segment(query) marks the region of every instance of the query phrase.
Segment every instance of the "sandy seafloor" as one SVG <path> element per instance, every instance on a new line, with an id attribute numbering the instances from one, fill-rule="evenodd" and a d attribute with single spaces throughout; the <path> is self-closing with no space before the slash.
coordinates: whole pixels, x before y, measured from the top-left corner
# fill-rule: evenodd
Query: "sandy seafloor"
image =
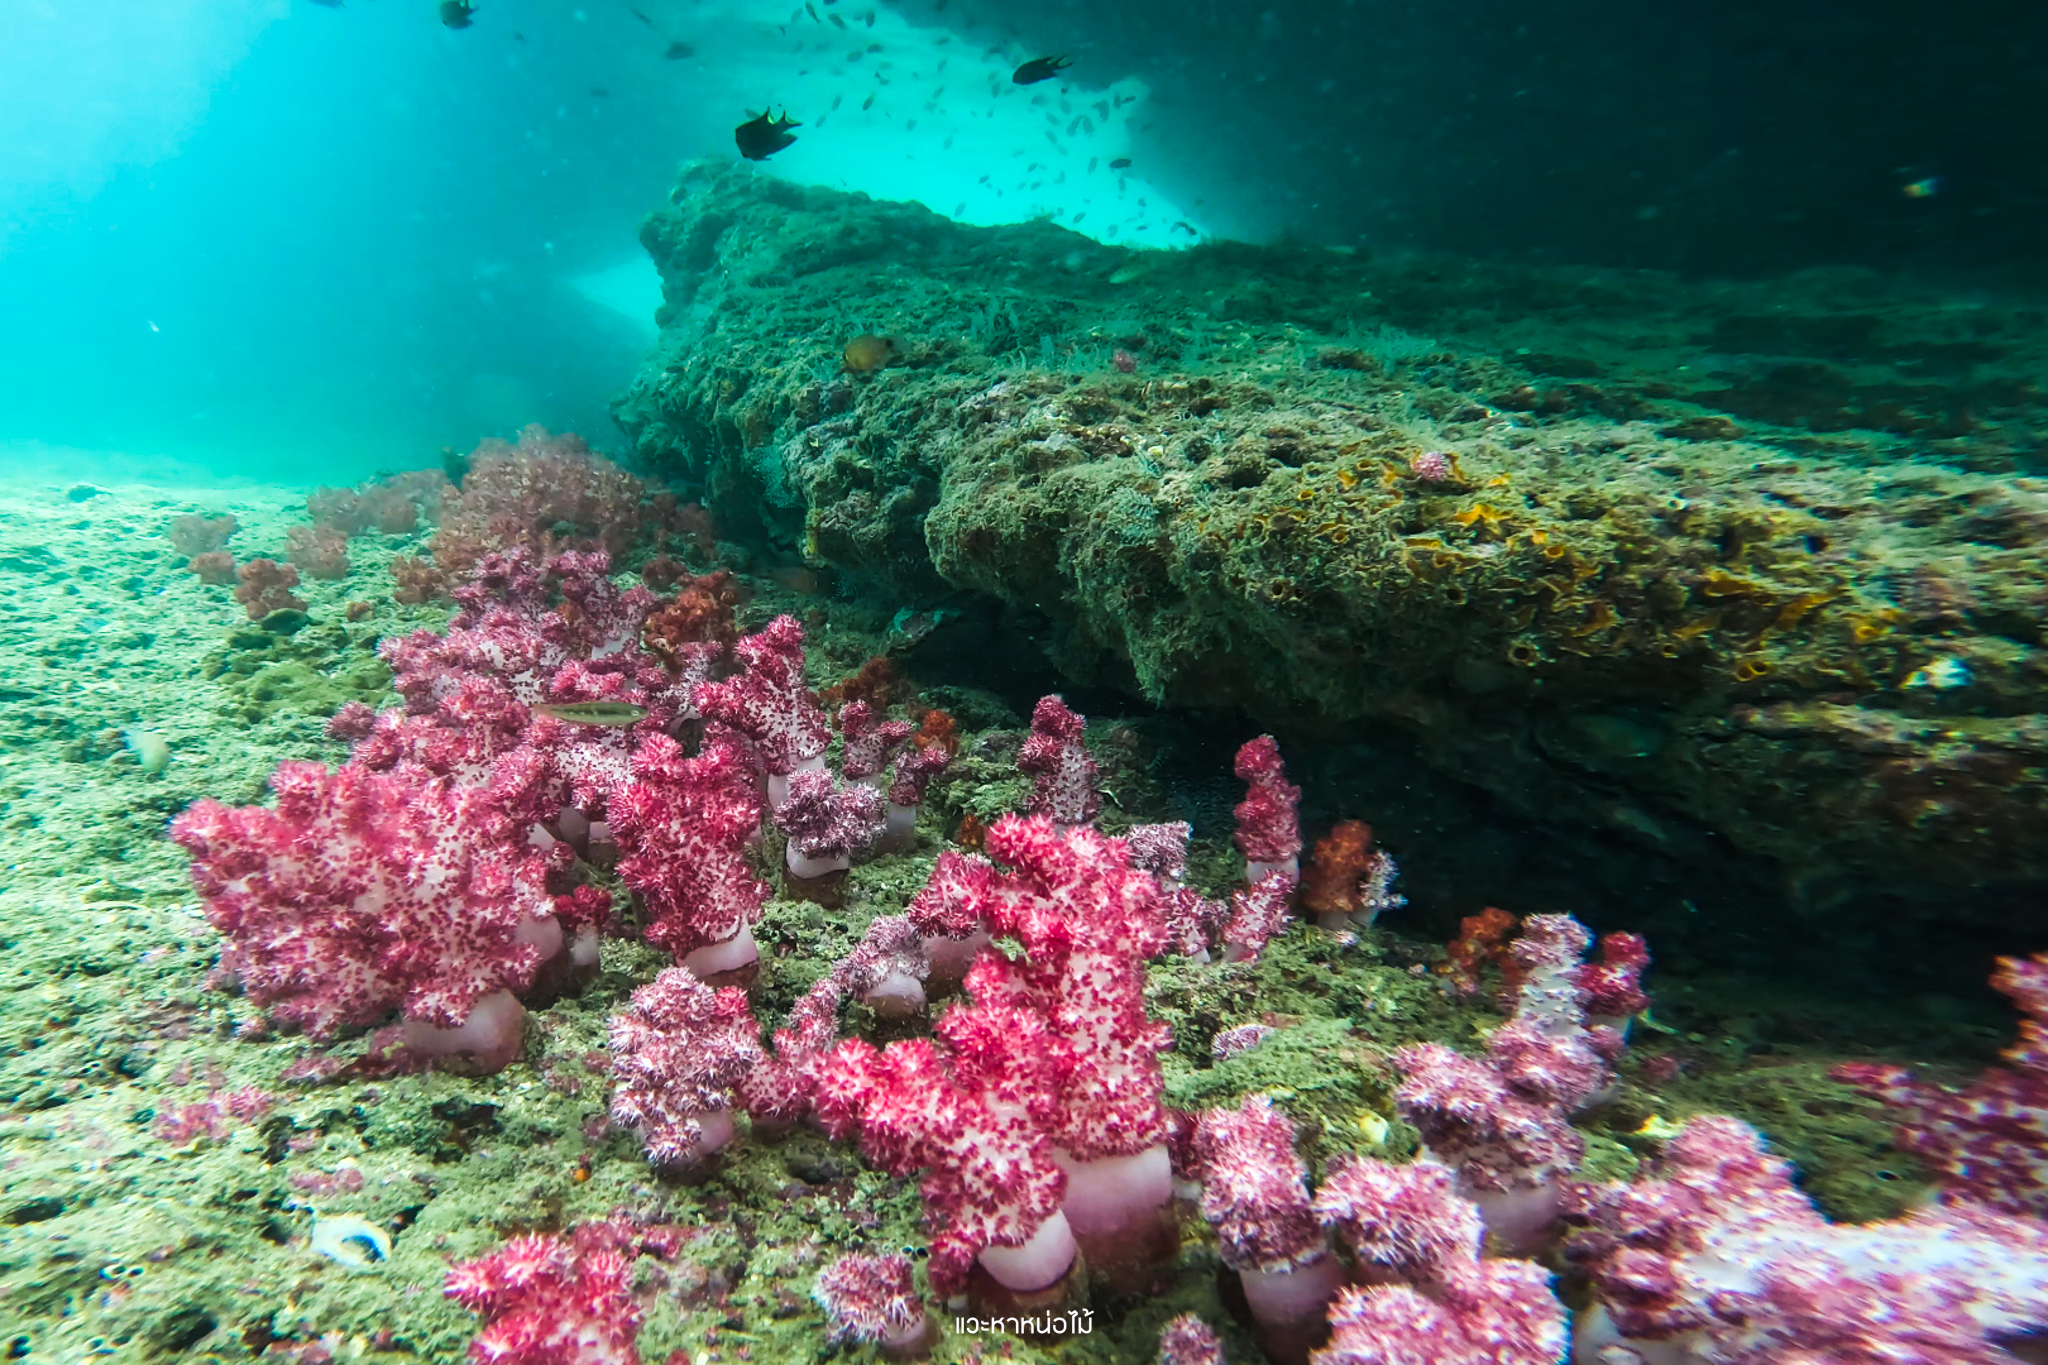
<path id="1" fill-rule="evenodd" d="M 384 564 L 425 537 L 357 537 L 346 581 L 301 584 L 314 624 L 284 642 L 251 627 L 227 590 L 199 584 L 162 535 L 172 516 L 196 510 L 237 516 L 236 556 L 282 553 L 285 526 L 305 520 L 305 488 L 94 482 L 15 471 L 0 486 L 0 807 L 7 875 L 0 900 L 0 1354 L 11 1360 L 461 1360 L 476 1321 L 440 1295 L 445 1267 L 523 1231 L 554 1230 L 621 1209 L 690 1230 L 675 1263 L 641 1262 L 642 1359 L 807 1361 L 831 1356 L 809 1288 L 818 1267 L 842 1250 L 892 1250 L 921 1243 L 915 1186 L 867 1171 L 852 1150 L 806 1132 L 769 1144 L 743 1136 L 708 1180 L 686 1185 L 655 1180 L 629 1134 L 606 1131 L 604 1077 L 585 1061 L 602 1051 L 606 1016 L 666 959 L 633 939 L 608 940 L 598 982 L 531 1015 L 525 1059 L 492 1078 L 429 1075 L 314 1085 L 281 1079 L 311 1045 L 291 1036 L 237 1037 L 254 1010 L 207 983 L 218 952 L 164 823 L 197 796 L 255 803 L 278 760 L 346 756 L 322 731 L 326 716 L 351 696 L 391 705 L 373 645 L 382 633 L 443 622 L 447 608 L 394 608 Z M 1167 1061 L 1170 1102 L 1198 1108 L 1268 1092 L 1300 1122 L 1312 1165 L 1344 1149 L 1404 1156 L 1383 1049 L 1426 1036 L 1471 1044 L 1499 1015 L 1449 1001 L 1421 965 L 1437 945 L 1376 933 L 1351 948 L 1297 927 L 1254 968 L 1155 964 L 1151 1000 L 1181 1041 Z M 1885 1001 L 1861 1011 L 1727 982 L 1664 982 L 1656 1001 L 1661 1030 L 1639 1030 L 1620 1099 L 1590 1122 L 1588 1173 L 1620 1175 L 1634 1168 L 1641 1132 L 1700 1108 L 1735 1112 L 1761 1125 L 1835 1217 L 1889 1216 L 1917 1189 L 1888 1148 L 1883 1118 L 1820 1076 L 1832 1059 L 1896 1040 Z M 759 932 L 767 967 L 756 1010 L 768 1026 L 877 913 L 895 913 L 924 878 L 949 811 L 1014 807 L 1023 793 L 1007 761 L 958 763 L 914 852 L 857 867 L 844 911 L 774 899 Z M 1151 1361 L 1160 1323 L 1191 1310 L 1221 1327 L 1237 1361 L 1259 1358 L 1219 1302 L 1213 1245 L 1193 1216 L 1174 1288 L 1142 1303 L 1098 1303 L 1094 1333 L 1051 1344 L 947 1335 L 936 1360 Z M 246 1086 L 272 1097 L 268 1113 L 193 1142 L 163 1136 L 164 1118 Z M 314 1249 L 315 1219 L 366 1219 L 392 1238 L 389 1260 L 354 1267 Z M 812 685 L 849 672 L 873 650 L 873 637 L 829 623 L 812 633 Z M 1220 1028 L 1262 1018 L 1283 1028 L 1267 1045 L 1211 1067 L 1207 1041 Z M 1221 840 L 1196 845 L 1193 880 L 1213 892 L 1237 875 Z M 145 773 L 123 730 L 161 735 L 172 757 L 161 773 Z M 1144 788 L 1093 730 L 1090 738 L 1127 799 Z M 1680 1062 L 1679 1079 L 1651 1090 L 1640 1067 L 1659 1054 Z M 767 591 L 741 613 L 749 630 L 780 608 Z M 1988 1056 L 1998 1037 L 1964 1031 L 1955 1047 Z M 377 603 L 369 620 L 337 625 L 349 600 Z M 846 1026 L 874 1033 L 874 1020 L 855 1007 Z"/>

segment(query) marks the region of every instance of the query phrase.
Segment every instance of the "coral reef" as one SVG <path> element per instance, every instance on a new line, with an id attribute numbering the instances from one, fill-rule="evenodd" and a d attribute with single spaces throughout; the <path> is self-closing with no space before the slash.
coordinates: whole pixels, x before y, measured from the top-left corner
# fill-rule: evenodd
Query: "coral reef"
<path id="1" fill-rule="evenodd" d="M 1655 923 L 1913 964 L 1911 927 L 1880 900 L 1829 916 L 1843 876 L 1885 868 L 1902 900 L 2026 830 L 2029 775 L 1959 791 L 1989 830 L 1942 850 L 1937 817 L 1890 826 L 1884 863 L 1823 742 L 1730 727 L 1738 716 L 1908 717 L 1958 752 L 2027 717 L 2022 640 L 1999 676 L 1985 663 L 1997 550 L 1954 564 L 1887 560 L 1901 545 L 1950 546 L 1971 502 L 1902 529 L 1824 491 L 1884 486 L 1871 419 L 1910 424 L 1875 340 L 1837 406 L 1783 430 L 1729 429 L 1701 394 L 1750 411 L 1824 396 L 1819 379 L 1724 358 L 1690 381 L 1661 316 L 1716 347 L 1810 345 L 1799 329 L 1721 327 L 1743 288 L 1477 266 L 1447 280 L 1421 260 L 1231 247 L 1141 257 L 1037 227 L 974 235 L 906 209 L 698 169 L 651 230 L 671 292 L 663 363 L 622 406 L 642 446 L 713 510 L 685 515 L 572 440 L 537 433 L 472 460 L 449 572 L 419 557 L 449 522 L 374 535 L 375 489 L 316 493 L 316 524 L 351 541 L 348 590 L 307 573 L 302 605 L 252 623 L 143 534 L 191 501 L 126 490 L 0 506 L 0 566 L 32 586 L 0 612 L 13 669 L 0 699 L 0 823 L 11 838 L 0 1020 L 1 1234 L 13 1356 L 44 1358 L 781 1362 L 928 1352 L 943 1365 L 1413 1361 L 1556 1361 L 1569 1303 L 1587 1356 L 1654 1359 L 1997 1352 L 2040 1328 L 2040 963 L 2014 957 L 1996 980 L 2029 1015 L 2006 1066 L 1977 1074 L 2000 1033 L 1975 1000 L 1711 976 Z M 1483 794 L 1491 826 L 1536 813 L 1553 859 L 1600 865 L 1660 962 L 1650 1018 L 1643 935 L 1589 932 L 1522 887 L 1442 941 L 1479 899 L 1433 895 L 1382 924 L 1393 866 L 1486 857 L 1486 828 L 1433 824 L 1424 777 L 1386 746 L 1405 729 L 1431 764 Z M 1813 880 L 1746 920 L 1657 906 L 1613 850 L 1624 840 L 1684 865 L 1787 858 L 1803 838 Z M 2029 396 L 2006 391 L 1916 467 L 1960 488 L 2031 491 L 1990 449 L 2026 437 Z M 1597 335 L 1625 315 L 1651 331 L 1586 362 L 1507 316 L 1543 281 L 1550 329 Z M 251 544 L 285 544 L 305 490 L 230 503 Z M 842 865 L 832 906 L 804 899 L 784 870 L 809 852 Z M 1896 665 L 1825 692 L 1803 671 L 1833 656 Z M 1844 654 L 1843 627 L 1879 591 L 1902 613 Z M 400 1073 L 401 1049 L 454 1042 L 470 1066 Z M 841 374 L 846 336 L 891 333 L 887 362 Z M 1984 928 L 1994 902 L 1961 894 L 1914 909 Z M 987 680 L 1040 647 L 1068 676 Z M 1026 1317 L 964 1328 L 952 1293 Z M 1110 688 L 1203 708 L 1118 714 Z M 1846 311 L 1855 291 L 1814 280 L 1792 298 Z M 1721 613 L 1665 655 L 1672 625 Z"/>
<path id="2" fill-rule="evenodd" d="M 1102 803 L 1094 824 L 1063 831 L 1024 816 L 1033 781 L 1015 768 L 1028 721 L 971 692 L 897 680 L 904 709 L 943 699 L 956 758 L 927 779 L 911 845 L 855 864 L 837 912 L 775 892 L 776 834 L 750 847 L 765 805 L 740 737 L 687 714 L 670 681 L 647 685 L 649 721 L 614 731 L 625 766 L 593 765 L 592 790 L 616 819 L 631 792 L 678 800 L 647 813 L 693 831 L 699 797 L 729 797 L 730 846 L 666 850 L 673 873 L 709 856 L 743 880 L 762 959 L 750 1012 L 736 990 L 710 1032 L 739 1057 L 759 1025 L 775 1043 L 729 1091 L 675 1016 L 644 1013 L 622 1053 L 647 1064 L 612 1075 L 611 1031 L 672 956 L 646 941 L 657 897 L 630 898 L 593 978 L 527 1002 L 522 1058 L 494 1074 L 380 1075 L 376 1034 L 343 1028 L 326 1044 L 263 1025 L 260 999 L 206 986 L 223 942 L 197 921 L 182 850 L 158 837 L 164 816 L 208 789 L 250 822 L 288 816 L 252 805 L 277 758 L 360 747 L 351 783 L 403 783 L 420 801 L 353 827 L 390 833 L 454 797 L 441 783 L 590 739 L 517 700 L 636 681 L 653 662 L 632 647 L 653 605 L 579 555 L 546 567 L 514 554 L 483 568 L 449 634 L 430 614 L 389 607 L 382 626 L 345 622 L 329 584 L 306 585 L 324 621 L 286 637 L 256 628 L 152 548 L 102 552 L 187 626 L 153 647 L 126 621 L 95 645 L 94 668 L 153 697 L 182 757 L 152 777 L 121 752 L 44 761 L 2 754 L 21 880 L 0 891 L 17 954 L 0 1041 L 0 1134 L 13 1164 L 0 1234 L 15 1309 L 36 1355 L 124 1343 L 160 1355 L 453 1360 L 474 1347 L 502 1358 L 815 1359 L 834 1326 L 806 1292 L 842 1256 L 905 1260 L 874 1287 L 882 1310 L 936 1298 L 919 1187 L 803 1124 L 841 1036 L 886 1054 L 940 1047 L 1032 1062 L 991 1076 L 1043 1080 L 1034 1125 L 1085 1152 L 1102 1131 L 1178 1143 L 1175 1113 L 1252 1108 L 1293 1122 L 1285 1163 L 1298 1193 L 1349 1199 L 1339 1236 L 1363 1256 L 1365 1158 L 1417 1175 L 1390 1060 L 1402 1047 L 1507 1033 L 1499 1052 L 1525 1069 L 1542 1050 L 1493 1011 L 1494 990 L 1456 1000 L 1428 970 L 1439 949 L 1387 931 L 1326 935 L 1275 909 L 1256 959 L 1208 961 L 1168 954 L 1166 904 L 1176 888 L 1215 904 L 1292 885 L 1276 873 L 1249 888 L 1232 830 L 1228 745 L 1214 757 L 1219 795 L 1197 822 L 1169 818 L 1152 751 L 1125 724 L 1080 724 L 1076 738 Z M 1917 1183 L 1866 1174 L 1884 1155 L 1884 1129 L 1826 1081 L 1800 1082 L 1760 1036 L 1824 1037 L 1856 1016 L 1833 1002 L 1787 1017 L 1659 984 L 1658 1017 L 1682 1029 L 1621 1058 L 1617 1095 L 1571 1122 L 1586 1148 L 1578 1179 L 1625 1177 L 1659 1115 L 1727 1107 L 1769 1126 L 1818 1187 L 1853 1199 L 1908 1198 Z M 1170 1358 L 1257 1361 L 1258 1348 L 1217 1282 L 1213 1235 L 1183 1211 L 1184 1247 L 1136 1294 L 1097 1280 L 1094 1328 L 1055 1343 L 995 1328 L 977 1339 L 933 1314 L 933 1358 L 1097 1365 Z M 972 1007 L 956 1024 L 882 1011 L 948 918 L 1000 928 L 1006 947 L 968 986 Z M 1485 1290 L 1521 1286 L 1512 1262 L 1371 1286 L 1377 1309 L 1346 1299 L 1344 1342 L 1371 1341 L 1397 1308 L 1424 1323 L 1485 1324 Z M 758 652 L 779 683 L 745 694 L 805 730 L 800 695 L 849 677 L 873 656 L 885 616 L 868 631 L 817 618 L 799 650 Z M 1525 993 L 1602 1010 L 1631 1004 L 1637 953 L 1623 940 L 1590 967 L 1553 952 L 1517 966 Z M 638 1120 L 665 1115 L 701 1125 L 731 1097 L 732 1135 L 693 1185 L 650 1168 Z M 296 669 L 318 683 L 219 725 L 186 720 L 245 705 L 265 676 Z M 514 795 L 553 811 L 569 790 L 484 786 L 480 816 Z M 944 834 L 979 810 L 992 863 L 949 847 Z M 60 723 L 49 703 L 6 703 L 12 737 Z M 1809 1075 L 1870 1048 L 1868 1032 L 1797 1059 Z M 403 695 L 386 698 L 372 651 L 379 628 L 393 641 Z M 738 625 L 761 634 L 785 599 L 742 603 Z M 77 575 L 89 611 L 120 612 L 102 581 Z M 354 573 L 375 584 L 388 549 L 369 545 Z M 445 853 L 489 854 L 456 820 Z M 367 757 L 403 739 L 408 756 L 366 772 Z M 873 692 L 858 736 L 894 712 Z M 1013 1152 L 997 1108 L 988 1157 Z M 1047 1151 L 1043 1181 L 1078 1178 Z M 677 764 L 715 767 L 699 792 Z M 47 749 L 89 740 L 48 727 Z M 1940 1038 L 1913 1027 L 1916 1054 Z"/>

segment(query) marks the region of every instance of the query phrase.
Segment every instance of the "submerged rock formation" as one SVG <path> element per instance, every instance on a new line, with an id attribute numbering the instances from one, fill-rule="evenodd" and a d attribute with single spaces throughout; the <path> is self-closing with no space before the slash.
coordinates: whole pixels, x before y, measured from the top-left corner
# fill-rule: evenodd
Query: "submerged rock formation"
<path id="1" fill-rule="evenodd" d="M 2048 874 L 2048 672 L 2040 647 L 2048 596 L 2038 556 L 2048 517 L 2039 315 L 1908 294 L 1863 272 L 1813 272 L 1769 285 L 1690 283 L 1663 275 L 1230 245 L 1150 253 L 1105 246 L 1050 225 L 967 229 L 920 208 L 794 186 L 745 170 L 695 165 L 642 232 L 666 283 L 659 346 L 616 407 L 640 463 L 702 497 L 724 526 L 914 613 L 944 604 L 1029 639 L 1074 683 L 1120 689 L 1170 708 L 1240 710 L 1285 734 L 1406 733 L 1424 763 L 1531 819 L 1589 831 L 1701 874 L 1734 862 L 1766 869 L 1773 904 L 1833 922 L 2038 936 L 2048 918 L 2023 892 Z M 891 363 L 849 372 L 841 352 L 861 334 L 893 339 Z"/>

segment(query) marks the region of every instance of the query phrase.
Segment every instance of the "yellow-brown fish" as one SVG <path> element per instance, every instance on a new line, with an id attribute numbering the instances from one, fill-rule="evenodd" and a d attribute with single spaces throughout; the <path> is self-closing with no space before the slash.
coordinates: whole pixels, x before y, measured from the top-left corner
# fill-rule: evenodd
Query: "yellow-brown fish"
<path id="1" fill-rule="evenodd" d="M 901 358 L 900 348 L 893 338 L 863 333 L 846 344 L 841 358 L 844 372 L 860 374 L 870 373 L 899 362 Z"/>
<path id="2" fill-rule="evenodd" d="M 570 724 L 619 728 L 636 724 L 648 715 L 646 708 L 629 703 L 611 702 L 579 702 L 575 703 L 539 703 L 530 708 L 536 713 Z"/>

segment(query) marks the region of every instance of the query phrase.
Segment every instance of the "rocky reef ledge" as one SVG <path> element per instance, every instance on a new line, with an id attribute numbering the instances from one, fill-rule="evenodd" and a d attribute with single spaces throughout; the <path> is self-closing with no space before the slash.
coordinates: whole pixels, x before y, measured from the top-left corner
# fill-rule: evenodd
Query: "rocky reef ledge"
<path id="1" fill-rule="evenodd" d="M 1863 272 L 1814 272 L 1766 283 L 1702 283 L 1653 274 L 1234 244 L 1142 252 L 1104 246 L 1049 224 L 975 230 L 925 211 L 698 164 L 641 233 L 666 283 L 660 343 L 615 408 L 642 465 L 704 498 L 727 533 L 836 574 L 842 591 L 899 606 L 902 641 L 938 649 L 951 629 L 984 657 L 1022 640 L 1074 686 L 1116 689 L 1185 714 L 1241 713 L 1283 735 L 1354 745 L 1490 794 L 1492 811 L 1631 869 L 1620 885 L 1674 887 L 1668 907 L 1636 906 L 1636 928 L 1691 911 L 1679 887 L 1720 887 L 1730 930 L 1768 942 L 1792 911 L 1814 945 L 1866 944 L 1885 956 L 1949 952 L 1981 978 L 1984 947 L 2017 950 L 2048 938 L 2048 730 L 2041 544 L 2048 527 L 2044 313 L 1917 291 Z M 894 339 L 841 359 L 865 332 Z"/>

